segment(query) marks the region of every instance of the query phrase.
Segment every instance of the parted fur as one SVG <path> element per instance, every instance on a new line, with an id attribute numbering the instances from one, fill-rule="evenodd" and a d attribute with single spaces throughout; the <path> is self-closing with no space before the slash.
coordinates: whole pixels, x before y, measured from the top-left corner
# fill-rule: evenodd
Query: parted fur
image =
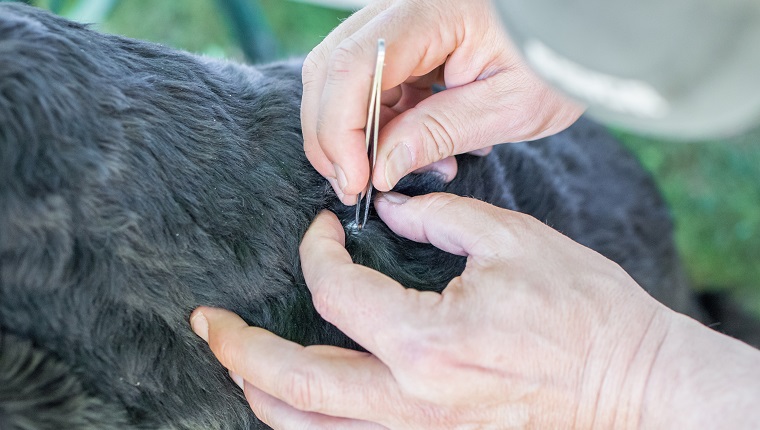
<path id="1" fill-rule="evenodd" d="M 203 58 L 154 44 L 99 33 L 31 7 L 0 3 L 0 429 L 224 429 L 263 428 L 205 344 L 191 332 L 187 317 L 196 306 L 207 305 L 231 309 L 249 322 L 302 344 L 357 345 L 319 317 L 313 308 L 299 266 L 298 243 L 313 218 L 324 207 L 337 212 L 347 229 L 347 246 L 357 262 L 376 268 L 412 288 L 440 290 L 464 268 L 464 259 L 396 237 L 374 216 L 361 234 L 352 227 L 353 209 L 341 206 L 325 180 L 311 168 L 303 153 L 299 116 L 301 83 L 299 62 L 252 67 Z M 486 158 L 461 156 L 459 176 L 447 185 L 433 174 L 410 176 L 397 187 L 409 195 L 441 190 L 475 197 L 500 206 L 526 212 L 621 264 L 650 294 L 679 311 L 697 313 L 692 294 L 679 269 L 668 212 L 649 176 L 600 126 L 582 119 L 567 132 L 537 142 L 502 145 Z"/>

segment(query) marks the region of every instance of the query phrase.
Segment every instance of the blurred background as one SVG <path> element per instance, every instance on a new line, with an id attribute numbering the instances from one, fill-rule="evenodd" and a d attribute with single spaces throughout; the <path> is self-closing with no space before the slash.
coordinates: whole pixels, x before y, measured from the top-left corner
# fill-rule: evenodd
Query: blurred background
<path id="1" fill-rule="evenodd" d="M 760 317 L 760 129 L 741 136 L 720 141 L 670 142 L 613 130 L 653 174 L 672 209 L 676 222 L 678 244 L 690 276 L 698 289 L 728 291 Z M 179 1 L 129 0 L 27 0 L 30 4 L 44 8 L 74 20 L 91 23 L 99 30 L 152 41 L 196 53 L 238 61 L 265 62 L 280 58 L 304 55 L 365 0 L 185 0 Z"/>

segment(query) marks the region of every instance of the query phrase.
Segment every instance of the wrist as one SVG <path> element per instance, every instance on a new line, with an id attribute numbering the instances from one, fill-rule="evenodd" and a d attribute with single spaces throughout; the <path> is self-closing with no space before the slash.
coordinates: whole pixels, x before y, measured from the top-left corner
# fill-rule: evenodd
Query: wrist
<path id="1" fill-rule="evenodd" d="M 647 296 L 642 300 L 630 296 L 613 316 L 611 322 L 598 328 L 601 334 L 589 353 L 583 379 L 583 392 L 580 397 L 581 401 L 576 416 L 574 428 L 603 429 L 610 428 L 628 430 L 643 428 L 641 411 L 644 407 L 649 389 L 649 379 L 654 367 L 659 360 L 663 345 L 667 341 L 676 313 Z"/>
<path id="2" fill-rule="evenodd" d="M 672 324 L 652 366 L 642 404 L 640 429 L 675 428 L 733 429 L 756 428 L 760 422 L 760 410 L 755 406 L 760 396 L 760 352 L 744 343 L 714 331 L 683 315 L 675 314 Z"/>

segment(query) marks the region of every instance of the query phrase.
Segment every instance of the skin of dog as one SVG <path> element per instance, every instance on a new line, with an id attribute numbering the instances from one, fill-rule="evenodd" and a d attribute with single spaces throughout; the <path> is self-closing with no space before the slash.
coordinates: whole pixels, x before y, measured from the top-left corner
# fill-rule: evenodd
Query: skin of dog
<path id="1" fill-rule="evenodd" d="M 319 210 L 335 210 L 347 230 L 347 247 L 355 261 L 387 274 L 407 287 L 439 291 L 464 269 L 465 259 L 397 237 L 374 215 L 360 233 L 353 224 L 354 208 L 341 206 L 327 182 L 312 169 L 303 153 L 299 116 L 301 91 L 300 62 L 289 62 L 253 67 L 208 59 L 149 43 L 99 33 L 31 7 L 0 3 L 0 429 L 222 429 L 267 428 L 253 416 L 243 397 L 205 345 L 190 330 L 187 317 L 196 306 L 205 305 L 230 309 L 255 325 L 302 344 L 326 344 L 360 348 L 318 315 L 313 307 L 299 267 L 298 246 L 304 232 Z M 622 265 L 652 296 L 678 311 L 701 316 L 674 249 L 670 215 L 649 175 L 601 126 L 583 118 L 564 133 L 535 142 L 502 145 L 487 157 L 460 156 L 458 178 L 448 184 L 432 173 L 409 176 L 396 187 L 399 192 L 414 195 L 435 191 L 467 195 L 529 214 Z"/>

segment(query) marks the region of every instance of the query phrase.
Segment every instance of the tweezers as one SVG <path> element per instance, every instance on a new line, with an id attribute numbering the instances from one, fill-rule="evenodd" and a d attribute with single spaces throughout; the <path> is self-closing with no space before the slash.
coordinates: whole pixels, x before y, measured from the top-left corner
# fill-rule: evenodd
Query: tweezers
<path id="1" fill-rule="evenodd" d="M 379 130 L 382 82 L 382 78 L 385 56 L 385 39 L 378 39 L 377 46 L 377 57 L 374 76 L 370 94 L 369 106 L 366 126 L 365 131 L 365 146 L 368 154 L 368 158 L 370 166 L 368 183 L 363 193 L 359 195 L 356 206 L 355 223 L 360 231 L 368 221 L 373 187 L 372 182 L 372 178 L 376 161 L 376 156 Z M 364 213 L 362 218 L 361 210 L 364 199 Z"/>

